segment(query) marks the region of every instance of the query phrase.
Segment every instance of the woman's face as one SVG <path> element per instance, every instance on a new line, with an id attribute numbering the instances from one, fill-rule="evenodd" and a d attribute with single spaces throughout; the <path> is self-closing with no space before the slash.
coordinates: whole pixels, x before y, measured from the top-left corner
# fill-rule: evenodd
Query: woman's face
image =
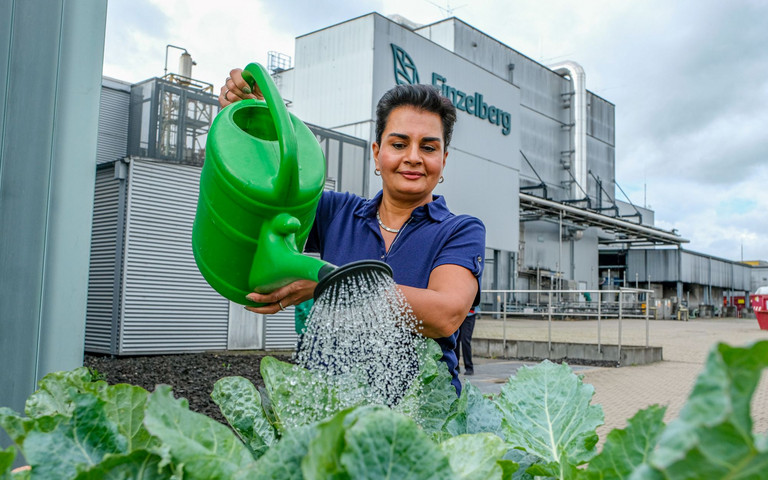
<path id="1" fill-rule="evenodd" d="M 421 110 L 411 106 L 400 106 L 391 111 L 381 138 L 381 144 L 374 143 L 372 147 L 376 167 L 381 173 L 384 194 L 395 200 L 403 201 L 420 205 L 432 201 L 432 192 L 441 177 L 447 155 L 443 142 L 443 134 L 441 118 L 438 114 Z"/>

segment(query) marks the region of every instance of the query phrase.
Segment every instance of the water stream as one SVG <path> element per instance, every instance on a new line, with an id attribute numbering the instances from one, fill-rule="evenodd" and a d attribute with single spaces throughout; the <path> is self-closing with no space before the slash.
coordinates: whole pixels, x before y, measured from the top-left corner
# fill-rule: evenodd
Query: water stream
<path id="1" fill-rule="evenodd" d="M 331 411 L 321 412 L 327 415 L 351 406 L 376 404 L 396 407 L 418 373 L 418 361 L 420 349 L 426 348 L 422 337 L 416 333 L 418 322 L 406 300 L 390 276 L 378 271 L 364 271 L 357 275 L 341 279 L 330 286 L 316 301 L 308 317 L 307 328 L 296 354 L 296 363 L 312 372 L 316 382 L 323 384 L 302 386 L 335 398 L 323 401 Z M 295 419 L 301 424 L 311 419 Z"/>

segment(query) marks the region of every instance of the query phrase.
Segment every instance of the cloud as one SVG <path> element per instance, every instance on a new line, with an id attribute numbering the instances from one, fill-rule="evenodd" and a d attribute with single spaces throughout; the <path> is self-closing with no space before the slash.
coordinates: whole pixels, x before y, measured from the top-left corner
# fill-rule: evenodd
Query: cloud
<path id="1" fill-rule="evenodd" d="M 265 12 L 269 15 L 270 24 L 272 29 L 289 32 L 294 36 L 301 35 L 339 23 L 364 14 L 379 10 L 383 6 L 379 0 L 342 0 L 338 1 L 318 0 L 290 0 L 292 1 L 272 2 L 269 9 Z"/>
<path id="2" fill-rule="evenodd" d="M 111 0 L 108 5 L 107 14 L 107 32 L 105 40 L 104 67 L 105 74 L 121 80 L 134 81 L 143 80 L 143 78 L 133 78 L 132 72 L 143 69 L 156 47 L 167 34 L 169 23 L 169 17 L 149 0 Z M 158 63 L 162 66 L 162 56 Z"/>
<path id="3" fill-rule="evenodd" d="M 136 38 L 142 35 L 153 37 L 164 32 L 170 19 L 167 15 L 149 0 L 112 0 L 108 6 L 108 16 L 113 28 L 112 34 L 107 40 L 114 40 Z"/>

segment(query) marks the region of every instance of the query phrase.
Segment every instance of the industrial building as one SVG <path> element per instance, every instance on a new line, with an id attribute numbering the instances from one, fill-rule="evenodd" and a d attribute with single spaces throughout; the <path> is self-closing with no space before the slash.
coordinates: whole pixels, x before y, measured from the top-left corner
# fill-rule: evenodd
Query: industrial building
<path id="1" fill-rule="evenodd" d="M 375 106 L 382 94 L 398 83 L 435 84 L 459 109 L 443 182 L 437 189 L 453 211 L 481 218 L 487 227 L 486 263 L 482 289 L 599 289 L 642 283 L 655 291 L 657 298 L 696 305 L 713 314 L 725 294 L 752 292 L 767 269 L 683 250 L 684 237 L 653 226 L 653 212 L 617 199 L 614 104 L 589 91 L 584 70 L 574 61 L 545 66 L 454 17 L 424 26 L 372 13 L 298 37 L 292 67 L 282 55 L 271 55 L 273 76 L 290 110 L 310 126 L 324 150 L 328 169 L 326 188 L 372 197 L 380 188 L 369 153 L 374 138 Z M 85 350 L 115 354 L 141 354 L 225 349 L 294 348 L 293 309 L 270 316 L 254 315 L 218 296 L 198 273 L 189 245 L 207 129 L 219 109 L 215 86 L 195 81 L 183 54 L 178 73 L 132 85 L 108 77 L 103 80 Z M 489 296 L 482 307 L 496 308 Z"/>

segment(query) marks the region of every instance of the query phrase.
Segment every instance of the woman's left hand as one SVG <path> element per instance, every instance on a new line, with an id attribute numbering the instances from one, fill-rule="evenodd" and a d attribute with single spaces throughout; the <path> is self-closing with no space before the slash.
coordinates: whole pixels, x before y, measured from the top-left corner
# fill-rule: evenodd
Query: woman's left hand
<path id="1" fill-rule="evenodd" d="M 222 108 L 227 106 L 232 103 L 245 99 L 263 99 L 263 96 L 257 86 L 251 87 L 242 76 L 242 69 L 236 68 L 230 71 L 230 76 L 226 78 L 224 85 L 220 88 L 219 102 Z"/>
<path id="2" fill-rule="evenodd" d="M 292 306 L 313 298 L 314 292 L 317 282 L 309 280 L 298 280 L 267 294 L 260 294 L 255 292 L 246 296 L 247 299 L 256 303 L 262 303 L 266 305 L 259 307 L 245 307 L 248 311 L 261 314 L 273 314 Z"/>

